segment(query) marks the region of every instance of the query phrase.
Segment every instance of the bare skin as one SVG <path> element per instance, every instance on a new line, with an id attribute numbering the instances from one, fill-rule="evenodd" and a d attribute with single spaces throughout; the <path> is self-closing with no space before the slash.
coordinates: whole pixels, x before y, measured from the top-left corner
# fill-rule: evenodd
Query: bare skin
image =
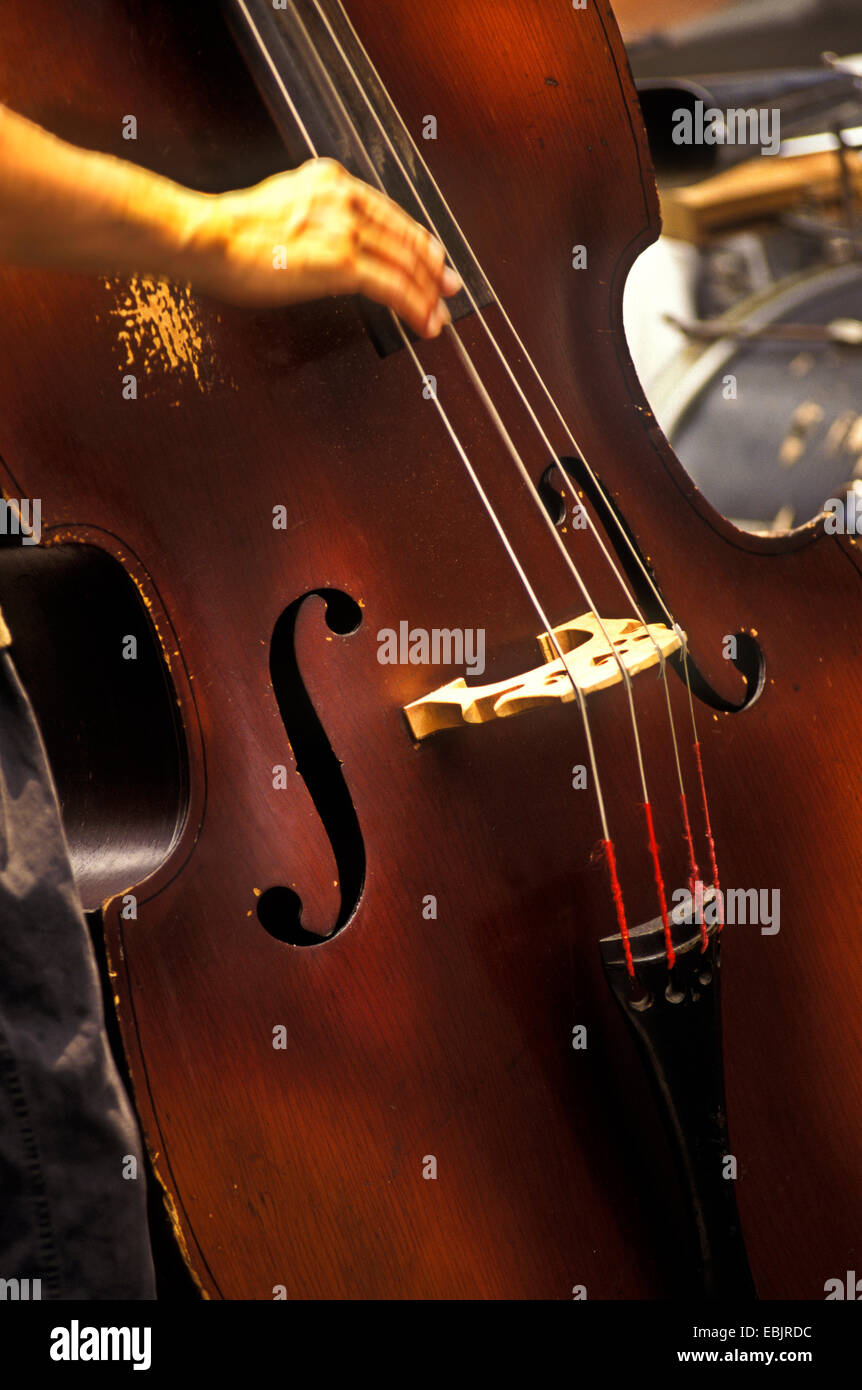
<path id="1" fill-rule="evenodd" d="M 395 311 L 421 337 L 434 338 L 450 318 L 445 299 L 462 287 L 458 275 L 446 266 L 442 245 L 387 197 L 351 176 L 335 160 L 313 159 L 292 171 L 274 175 L 254 187 L 215 195 L 199 193 L 126 161 L 70 145 L 0 104 L 0 263 L 93 273 L 136 274 L 177 282 L 231 303 L 274 307 L 334 294 L 359 292 Z"/>

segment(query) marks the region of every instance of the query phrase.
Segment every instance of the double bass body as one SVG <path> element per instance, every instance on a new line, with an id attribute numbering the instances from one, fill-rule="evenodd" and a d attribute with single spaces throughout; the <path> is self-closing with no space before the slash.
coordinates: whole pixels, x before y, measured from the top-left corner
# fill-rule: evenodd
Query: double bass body
<path id="1" fill-rule="evenodd" d="M 164 660 L 181 734 L 181 762 L 140 811 L 140 842 L 92 871 L 99 896 L 107 883 L 106 929 L 137 1106 L 196 1275 L 213 1297 L 456 1298 L 659 1298 L 687 1291 L 689 1216 L 653 1102 L 601 970 L 597 941 L 615 928 L 592 789 L 574 787 L 572 769 L 588 761 L 574 703 L 413 740 L 402 709 L 460 671 L 378 660 L 381 629 L 484 631 L 487 682 L 536 666 L 536 618 L 405 350 L 380 355 L 352 301 L 338 299 L 276 312 L 237 311 L 175 289 L 9 271 L 1 278 L 0 449 L 9 493 L 42 498 L 44 542 L 106 551 L 133 577 Z M 407 5 L 385 26 L 371 0 L 350 0 L 346 9 L 491 283 L 683 628 L 699 673 L 697 714 L 724 887 L 781 890 L 781 932 L 727 927 L 723 989 L 728 1105 L 742 1223 L 760 1297 L 821 1299 L 825 1283 L 849 1270 L 860 1213 L 858 999 L 862 961 L 854 917 L 862 807 L 851 753 L 859 682 L 860 567 L 854 542 L 809 529 L 770 540 L 738 533 L 699 497 L 656 428 L 625 349 L 620 303 L 627 268 L 659 231 L 655 187 L 624 53 L 608 7 Z M 216 24 L 117 2 L 115 16 L 51 4 L 48 24 L 15 0 L 1 59 L 5 100 L 62 135 L 127 156 L 121 118 L 137 114 L 139 161 L 201 188 L 239 187 L 279 168 L 279 143 L 235 52 Z M 444 334 L 418 353 L 554 624 L 574 618 L 584 606 Z M 631 923 L 657 913 L 624 693 L 619 685 L 591 699 L 591 727 Z M 647 672 L 634 686 L 667 886 L 687 881 L 678 792 L 661 686 Z M 456 325 L 538 486 L 550 461 L 473 313 Z M 621 593 L 593 539 L 568 525 L 564 533 L 601 613 L 623 616 Z M 559 458 L 573 447 L 493 305 L 485 309 Z M 721 651 L 729 632 L 755 643 L 763 681 L 756 699 Z M 670 689 L 679 729 L 688 719 L 686 687 L 674 674 Z M 18 59 L 36 43 L 45 57 L 36 80 Z M 171 354 L 153 325 L 174 323 L 181 349 Z M 123 399 L 121 377 L 137 374 L 138 399 Z M 427 113 L 436 115 L 437 140 L 420 139 Z M 572 245 L 586 247 L 586 269 L 573 268 Z M 156 823 L 156 853 L 139 853 Z"/>

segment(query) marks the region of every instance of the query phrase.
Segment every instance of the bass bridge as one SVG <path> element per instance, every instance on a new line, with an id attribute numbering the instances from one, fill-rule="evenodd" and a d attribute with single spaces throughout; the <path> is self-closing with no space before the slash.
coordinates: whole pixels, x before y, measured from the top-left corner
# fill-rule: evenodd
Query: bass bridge
<path id="1" fill-rule="evenodd" d="M 575 700 L 577 690 L 583 697 L 623 681 L 623 669 L 631 677 L 659 664 L 680 648 L 685 636 L 661 623 L 645 624 L 634 619 L 599 619 L 592 612 L 553 628 L 553 637 L 545 631 L 537 638 L 545 663 L 523 674 L 491 684 L 469 687 L 462 676 L 403 707 L 414 738 L 420 741 L 441 730 L 465 724 L 479 724 L 543 706 Z"/>

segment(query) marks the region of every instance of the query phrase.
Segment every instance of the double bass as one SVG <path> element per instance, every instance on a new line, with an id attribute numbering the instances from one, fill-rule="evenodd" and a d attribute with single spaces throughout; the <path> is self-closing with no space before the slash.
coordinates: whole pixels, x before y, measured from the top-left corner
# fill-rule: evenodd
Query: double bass
<path id="1" fill-rule="evenodd" d="M 851 1268 L 860 1216 L 862 946 L 854 929 L 862 804 L 853 758 L 862 594 L 857 543 L 816 523 L 773 537 L 740 533 L 698 494 L 658 429 L 627 354 L 620 306 L 627 271 L 660 230 L 656 185 L 626 57 L 608 3 L 377 5 L 368 0 L 233 0 L 225 11 L 122 0 L 82 9 L 11 2 L 4 17 L 2 99 L 75 143 L 125 156 L 206 192 L 248 185 L 287 165 L 325 154 L 386 192 L 438 235 L 465 284 L 441 338 L 420 343 L 380 307 L 343 297 L 273 311 L 231 308 L 173 285 L 4 270 L 0 279 L 0 454 L 5 495 L 42 500 L 42 545 L 0 553 L 0 596 L 52 756 L 83 901 L 102 910 L 111 978 L 139 1116 L 187 1263 L 208 1298 L 664 1299 L 699 1289 L 706 1298 L 818 1298 Z"/>

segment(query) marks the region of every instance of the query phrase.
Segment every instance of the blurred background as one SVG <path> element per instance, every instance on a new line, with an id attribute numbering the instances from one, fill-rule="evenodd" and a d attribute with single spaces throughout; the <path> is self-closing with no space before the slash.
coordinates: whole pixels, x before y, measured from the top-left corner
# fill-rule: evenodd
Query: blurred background
<path id="1" fill-rule="evenodd" d="M 862 0 L 612 0 L 639 92 L 662 203 L 663 235 L 637 262 L 629 277 L 624 304 L 627 337 L 639 375 L 655 414 L 685 467 L 714 506 L 747 530 L 774 531 L 799 526 L 820 512 L 826 499 L 862 490 Z"/>

